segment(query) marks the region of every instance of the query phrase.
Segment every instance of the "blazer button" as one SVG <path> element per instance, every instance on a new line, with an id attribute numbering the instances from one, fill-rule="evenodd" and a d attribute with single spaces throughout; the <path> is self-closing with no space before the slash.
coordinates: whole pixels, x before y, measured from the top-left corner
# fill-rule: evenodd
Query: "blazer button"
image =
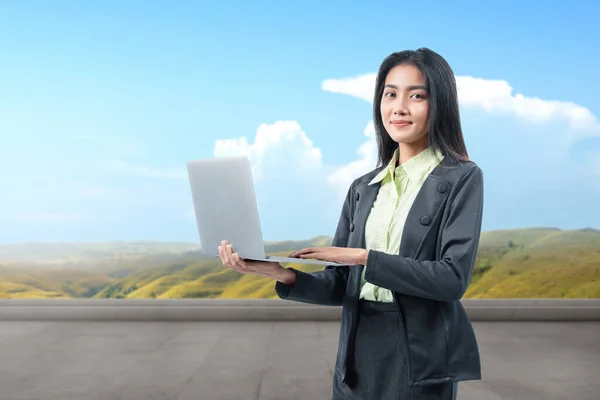
<path id="1" fill-rule="evenodd" d="M 437 188 L 440 193 L 445 193 L 447 189 L 447 184 L 445 183 L 440 183 Z"/>
<path id="2" fill-rule="evenodd" d="M 423 216 L 420 221 L 422 225 L 424 225 L 426 226 L 430 224 L 431 220 L 432 219 L 428 216 Z"/>
<path id="3" fill-rule="evenodd" d="M 359 192 L 356 192 L 355 197 L 356 201 L 358 201 L 360 196 Z"/>
<path id="4" fill-rule="evenodd" d="M 351 223 L 350 226 L 350 231 L 353 232 L 355 228 L 355 224 L 353 223 Z"/>

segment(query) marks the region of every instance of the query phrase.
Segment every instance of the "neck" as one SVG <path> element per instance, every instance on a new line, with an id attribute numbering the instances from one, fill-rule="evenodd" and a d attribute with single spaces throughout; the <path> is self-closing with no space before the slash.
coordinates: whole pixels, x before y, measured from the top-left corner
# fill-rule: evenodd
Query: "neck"
<path id="1" fill-rule="evenodd" d="M 399 150 L 398 165 L 399 165 L 407 161 L 416 156 L 428 148 L 428 144 L 427 140 L 417 143 L 411 143 L 399 144 Z"/>

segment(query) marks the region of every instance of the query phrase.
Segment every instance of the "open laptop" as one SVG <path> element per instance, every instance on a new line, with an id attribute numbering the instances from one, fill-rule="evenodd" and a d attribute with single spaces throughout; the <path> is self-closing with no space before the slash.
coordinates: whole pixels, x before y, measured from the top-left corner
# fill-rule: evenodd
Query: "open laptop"
<path id="1" fill-rule="evenodd" d="M 229 156 L 189 161 L 186 163 L 191 192 L 200 240 L 203 253 L 207 255 L 219 257 L 218 248 L 223 240 L 227 240 L 242 259 L 249 260 L 308 264 L 331 265 L 348 265 L 320 260 L 270 256 L 266 255 L 260 223 L 251 167 L 248 156 Z"/>

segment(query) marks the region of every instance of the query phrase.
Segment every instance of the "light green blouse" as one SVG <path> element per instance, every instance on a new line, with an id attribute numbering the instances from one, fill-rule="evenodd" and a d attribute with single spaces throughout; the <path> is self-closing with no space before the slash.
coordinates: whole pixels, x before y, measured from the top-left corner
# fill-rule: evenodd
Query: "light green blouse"
<path id="1" fill-rule="evenodd" d="M 391 254 L 398 254 L 405 221 L 411 207 L 426 178 L 444 156 L 440 153 L 435 153 L 430 147 L 399 166 L 395 168 L 398 157 L 398 149 L 390 162 L 369 184 L 374 184 L 381 181 L 381 186 L 366 223 L 365 232 L 366 248 L 380 251 Z M 365 281 L 365 267 L 362 274 L 360 298 L 373 301 L 394 302 L 391 291 L 374 285 Z"/>

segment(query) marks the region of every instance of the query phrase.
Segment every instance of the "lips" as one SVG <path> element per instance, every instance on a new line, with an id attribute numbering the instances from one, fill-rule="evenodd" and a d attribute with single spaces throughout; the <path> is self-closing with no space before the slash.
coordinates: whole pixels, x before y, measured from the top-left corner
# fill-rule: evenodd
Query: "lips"
<path id="1" fill-rule="evenodd" d="M 411 124 L 411 122 L 407 121 L 400 120 L 396 121 L 391 121 L 392 124 L 396 126 L 407 126 Z"/>

